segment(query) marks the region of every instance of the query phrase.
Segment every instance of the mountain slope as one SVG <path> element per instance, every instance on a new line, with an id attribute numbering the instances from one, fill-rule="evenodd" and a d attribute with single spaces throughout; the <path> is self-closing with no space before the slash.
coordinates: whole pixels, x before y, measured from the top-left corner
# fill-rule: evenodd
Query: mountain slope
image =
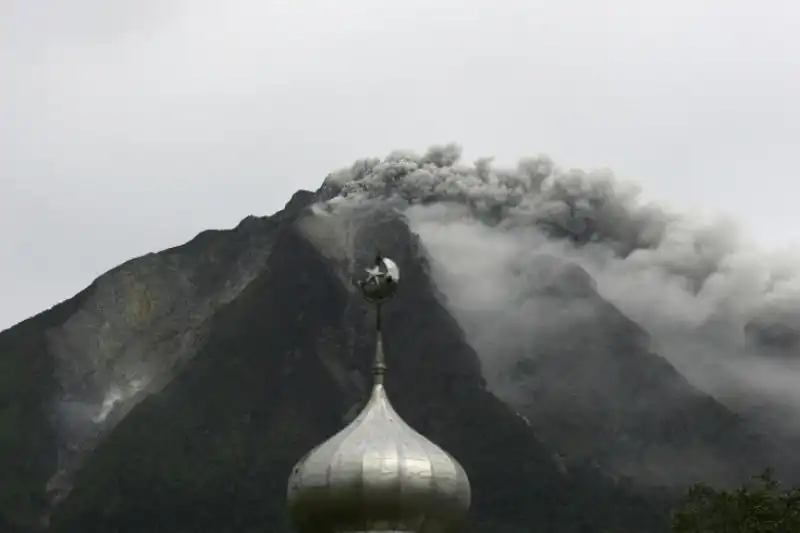
<path id="1" fill-rule="evenodd" d="M 261 272 L 241 293 L 212 317 L 204 345 L 164 389 L 139 403 L 92 455 L 78 475 L 75 488 L 53 516 L 54 532 L 126 531 L 224 531 L 287 530 L 284 506 L 286 477 L 292 465 L 308 449 L 337 430 L 366 398 L 369 362 L 373 345 L 368 307 L 343 282 L 338 267 L 307 239 L 300 227 L 287 220 L 279 223 L 270 255 Z M 600 531 L 612 525 L 656 531 L 663 518 L 663 501 L 635 495 L 591 471 L 579 469 L 565 473 L 521 418 L 486 391 L 477 356 L 465 341 L 458 325 L 437 300 L 419 244 L 400 220 L 388 218 L 356 237 L 359 250 L 379 242 L 383 252 L 398 260 L 404 273 L 403 290 L 386 309 L 386 347 L 390 372 L 387 386 L 398 411 L 414 426 L 457 456 L 469 472 L 476 492 L 473 511 L 476 530 L 524 531 L 533 524 L 545 531 Z"/>
<path id="2" fill-rule="evenodd" d="M 269 252 L 272 230 L 281 221 L 279 216 L 267 220 L 249 216 L 233 231 L 205 231 L 184 246 L 128 261 L 103 275 L 79 295 L 0 334 L 0 466 L 0 516 L 21 527 L 33 527 L 49 514 L 49 507 L 69 493 L 72 474 L 94 447 L 140 399 L 160 388 L 170 379 L 172 367 L 192 357 L 206 335 L 205 321 L 225 302 L 232 300 L 256 274 Z"/>
<path id="3" fill-rule="evenodd" d="M 489 377 L 497 393 L 526 416 L 541 437 L 564 455 L 569 463 L 592 462 L 611 474 L 634 478 L 638 483 L 681 486 L 700 481 L 728 484 L 744 482 L 754 473 L 769 465 L 787 465 L 787 461 L 765 437 L 755 434 L 742 419 L 705 394 L 693 387 L 668 361 L 651 351 L 648 333 L 599 296 L 590 276 L 582 268 L 551 256 L 539 255 L 527 269 L 529 277 L 520 281 L 518 296 L 519 325 L 525 331 L 503 330 L 491 339 L 495 341 L 482 347 L 489 357 L 506 361 L 500 375 Z M 485 317 L 461 315 L 469 325 Z M 504 343 L 495 342 L 498 335 L 507 339 Z"/>
<path id="4" fill-rule="evenodd" d="M 0 339 L 31 338 L 31 344 L 9 343 L 3 361 L 39 361 L 40 365 L 11 370 L 31 387 L 22 406 L 24 416 L 37 415 L 38 425 L 20 432 L 26 442 L 47 443 L 46 453 L 29 450 L 29 461 L 51 458 L 35 471 L 20 471 L 4 486 L 9 493 L 24 485 L 40 504 L 19 516 L 10 498 L 1 509 L 11 522 L 25 527 L 49 516 L 48 502 L 53 505 L 52 532 L 160 531 L 286 531 L 285 486 L 290 468 L 303 453 L 331 434 L 358 411 L 368 391 L 372 339 L 370 311 L 350 283 L 377 248 L 398 261 L 403 269 L 402 291 L 386 308 L 386 347 L 390 373 L 387 387 L 396 407 L 408 422 L 455 455 L 467 469 L 474 487 L 473 523 L 476 531 L 604 531 L 611 526 L 642 532 L 662 530 L 669 494 L 629 483 L 618 483 L 585 463 L 614 460 L 623 448 L 608 434 L 642 390 L 678 390 L 697 401 L 668 405 L 690 439 L 705 439 L 703 423 L 720 429 L 712 444 L 742 443 L 746 432 L 724 408 L 690 388 L 660 357 L 642 352 L 642 331 L 609 309 L 578 272 L 566 276 L 570 295 L 594 302 L 606 322 L 588 320 L 567 339 L 537 331 L 538 344 L 515 347 L 523 364 L 515 368 L 525 400 L 509 396 L 505 400 L 526 410 L 530 423 L 485 389 L 482 365 L 433 283 L 425 249 L 403 219 L 384 209 L 357 209 L 342 218 L 321 215 L 310 208 L 317 195 L 302 190 L 274 217 L 248 217 L 234 231 L 206 232 L 183 246 L 130 261 L 98 279 L 89 291 L 62 307 L 3 333 Z M 658 393 L 642 403 L 626 433 L 650 443 L 671 445 L 671 431 L 661 432 L 664 415 Z M 56 402 L 57 431 L 42 437 L 49 412 L 40 406 Z M 626 387 L 608 387 L 599 376 L 609 364 Z M 565 467 L 557 453 L 574 454 L 576 441 L 589 446 Z M 598 414 L 567 400 L 571 395 L 601 409 Z M 531 288 L 551 295 L 554 287 Z"/>
<path id="5" fill-rule="evenodd" d="M 48 352 L 46 332 L 62 324 L 83 305 L 95 289 L 91 286 L 73 298 L 35 316 L 0 334 L 0 523 L 17 524 L 32 527 L 39 523 L 39 517 L 46 512 L 48 505 L 43 489 L 48 479 L 57 468 L 58 456 L 58 437 L 52 425 L 53 397 L 57 394 L 59 386 L 56 378 L 54 360 Z"/>

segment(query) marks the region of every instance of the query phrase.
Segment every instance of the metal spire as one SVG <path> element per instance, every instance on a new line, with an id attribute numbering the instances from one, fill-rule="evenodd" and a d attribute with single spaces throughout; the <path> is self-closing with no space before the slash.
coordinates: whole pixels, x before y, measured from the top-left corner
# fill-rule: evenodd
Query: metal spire
<path id="1" fill-rule="evenodd" d="M 382 339 L 382 304 L 392 298 L 396 293 L 400 276 L 399 268 L 395 262 L 379 253 L 374 262 L 374 266 L 366 269 L 367 277 L 358 283 L 367 302 L 374 303 L 376 310 L 376 335 L 377 339 L 372 371 L 374 378 L 374 385 L 383 385 L 386 368 Z"/>
<path id="2" fill-rule="evenodd" d="M 376 304 L 376 348 L 372 367 L 373 381 L 373 385 L 383 385 L 384 381 L 384 376 L 387 369 L 385 362 L 385 357 L 383 347 L 381 325 L 381 304 Z"/>

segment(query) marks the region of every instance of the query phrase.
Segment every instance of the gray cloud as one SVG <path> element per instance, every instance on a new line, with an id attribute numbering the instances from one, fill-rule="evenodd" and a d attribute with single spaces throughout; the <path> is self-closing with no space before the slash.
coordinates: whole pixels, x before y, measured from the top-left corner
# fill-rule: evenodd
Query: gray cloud
<path id="1" fill-rule="evenodd" d="M 521 161 L 515 169 L 493 168 L 485 158 L 472 165 L 460 165 L 457 146 L 432 147 L 425 155 L 397 151 L 384 159 L 359 160 L 349 168 L 330 174 L 322 186 L 327 210 L 367 202 L 388 203 L 403 211 L 435 260 L 434 274 L 451 308 L 482 355 L 490 378 L 506 374 L 510 361 L 497 360 L 498 347 L 529 343 L 533 324 L 539 336 L 546 331 L 563 335 L 592 317 L 594 309 L 581 309 L 582 295 L 568 292 L 583 290 L 580 277 L 556 299 L 536 292 L 574 263 L 590 273 L 599 293 L 647 330 L 657 351 L 668 358 L 696 385 L 740 406 L 768 399 L 800 412 L 800 269 L 792 256 L 764 253 L 746 242 L 733 222 L 720 218 L 704 219 L 642 201 L 636 187 L 617 180 L 609 171 L 587 172 L 561 169 L 545 156 Z M 746 338 L 746 327 L 756 321 L 797 332 L 781 346 Z"/>

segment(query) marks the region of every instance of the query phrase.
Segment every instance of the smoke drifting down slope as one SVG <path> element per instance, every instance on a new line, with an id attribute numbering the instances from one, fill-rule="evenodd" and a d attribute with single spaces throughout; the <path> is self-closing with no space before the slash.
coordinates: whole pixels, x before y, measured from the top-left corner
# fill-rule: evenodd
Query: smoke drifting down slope
<path id="1" fill-rule="evenodd" d="M 579 322 L 581 309 L 558 314 L 558 325 L 530 290 L 553 276 L 553 271 L 579 265 L 591 275 L 600 294 L 649 331 L 655 350 L 676 365 L 693 383 L 742 408 L 767 401 L 800 414 L 800 358 L 792 357 L 798 349 L 797 325 L 800 321 L 800 275 L 791 257 L 769 256 L 746 244 L 735 225 L 724 219 L 702 220 L 641 201 L 638 187 L 617 181 L 609 171 L 562 170 L 546 157 L 525 158 L 513 169 L 495 169 L 487 158 L 470 165 L 460 164 L 461 150 L 455 145 L 432 147 L 425 155 L 397 151 L 384 159 L 365 159 L 328 176 L 320 192 L 326 209 L 333 211 L 349 205 L 376 202 L 402 210 L 434 259 L 436 281 L 473 344 L 480 350 L 489 377 L 503 375 L 506 362 L 492 357 L 498 342 L 507 344 L 531 335 L 531 319 L 540 327 L 567 328 L 572 316 Z M 492 384 L 503 387 L 499 377 Z"/>

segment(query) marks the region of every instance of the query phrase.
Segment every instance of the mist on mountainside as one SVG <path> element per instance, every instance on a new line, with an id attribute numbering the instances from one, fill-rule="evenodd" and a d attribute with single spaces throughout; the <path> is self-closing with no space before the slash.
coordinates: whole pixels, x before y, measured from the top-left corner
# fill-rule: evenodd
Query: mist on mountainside
<path id="1" fill-rule="evenodd" d="M 494 168 L 488 158 L 461 165 L 458 145 L 432 147 L 427 153 L 396 152 L 383 159 L 364 159 L 328 176 L 321 190 L 321 213 L 373 204 L 388 205 L 402 211 L 432 257 L 434 278 L 448 305 L 480 353 L 488 381 L 502 395 L 515 386 L 507 379 L 513 361 L 496 355 L 530 344 L 532 331 L 567 335 L 596 311 L 572 295 L 543 298 L 537 289 L 557 279 L 579 291 L 581 282 L 569 283 L 569 270 L 579 266 L 590 274 L 598 292 L 649 333 L 651 349 L 671 361 L 691 382 L 733 406 L 748 408 L 766 403 L 775 408 L 765 417 L 782 428 L 794 431 L 800 408 L 800 276 L 794 256 L 764 253 L 747 241 L 735 222 L 725 218 L 706 218 L 675 212 L 640 199 L 638 186 L 616 180 L 610 171 L 563 170 L 543 155 L 523 160 L 513 169 Z"/>
<path id="2" fill-rule="evenodd" d="M 504 486 L 507 492 L 487 491 L 481 513 L 518 526 L 531 520 L 506 517 L 508 502 L 535 494 L 537 518 L 560 508 L 591 522 L 571 496 L 607 494 L 609 517 L 630 506 L 629 495 L 661 506 L 664 488 L 701 480 L 716 484 L 735 483 L 769 463 L 792 476 L 798 472 L 790 439 L 773 438 L 687 383 L 675 367 L 701 388 L 778 429 L 790 429 L 800 410 L 797 394 L 796 273 L 788 257 L 770 257 L 747 245 L 732 224 L 677 214 L 641 201 L 634 186 L 617 182 L 609 172 L 563 171 L 545 157 L 523 160 L 515 170 L 494 169 L 488 160 L 462 166 L 457 146 L 444 146 L 420 155 L 396 152 L 384 160 L 364 160 L 329 176 L 317 192 L 298 191 L 281 211 L 266 217 L 249 216 L 232 230 L 204 232 L 182 246 L 136 258 L 104 274 L 78 296 L 1 334 L 5 375 L 12 376 L 0 400 L 13 406 L 2 444 L 24 467 L 0 476 L 0 517 L 18 524 L 60 522 L 69 531 L 108 530 L 98 517 L 112 507 L 110 525 L 145 513 L 154 524 L 168 508 L 187 510 L 176 519 L 190 532 L 230 522 L 234 515 L 264 524 L 263 480 L 272 479 L 269 517 L 283 517 L 284 474 L 299 454 L 341 425 L 367 389 L 364 361 L 373 341 L 363 333 L 365 310 L 353 284 L 378 251 L 400 262 L 404 289 L 387 309 L 387 351 L 398 391 L 398 408 L 449 448 L 467 453 L 480 487 Z M 281 432 L 298 424 L 305 412 L 301 442 Z M 318 380 L 311 397 L 300 383 L 310 374 Z M 207 508 L 197 516 L 198 501 L 228 502 Z M 501 401 L 484 390 L 484 378 Z"/>

